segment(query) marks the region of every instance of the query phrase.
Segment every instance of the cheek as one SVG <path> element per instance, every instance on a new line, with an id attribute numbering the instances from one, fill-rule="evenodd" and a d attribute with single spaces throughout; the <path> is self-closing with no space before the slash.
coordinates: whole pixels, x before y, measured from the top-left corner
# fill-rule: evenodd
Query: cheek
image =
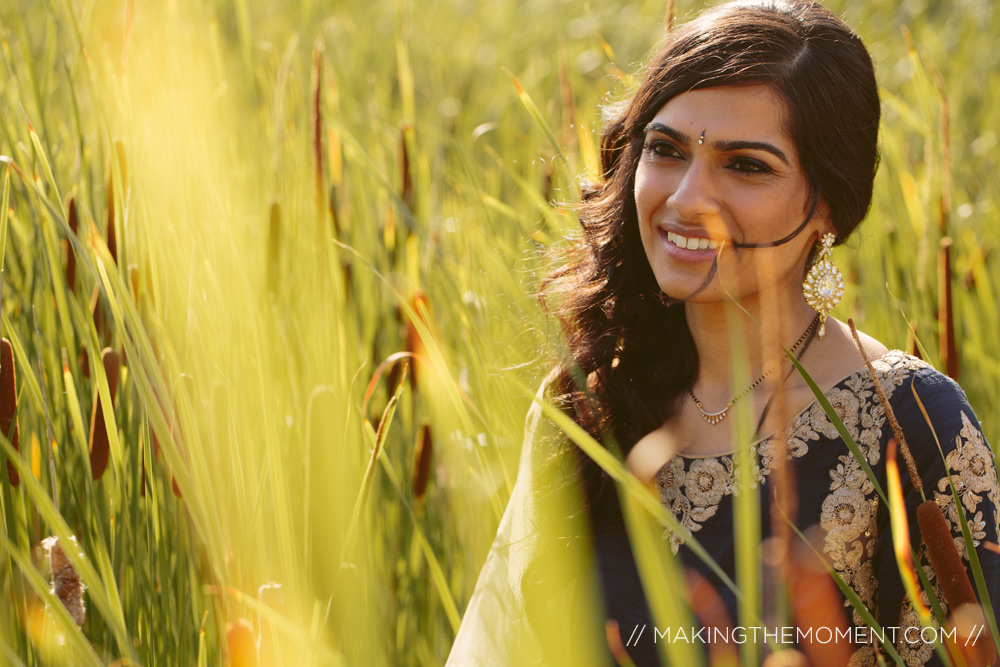
<path id="1" fill-rule="evenodd" d="M 634 195 L 636 210 L 640 223 L 647 223 L 653 211 L 666 199 L 662 192 L 662 183 L 652 176 L 651 170 L 640 163 L 636 170 L 634 181 Z"/>

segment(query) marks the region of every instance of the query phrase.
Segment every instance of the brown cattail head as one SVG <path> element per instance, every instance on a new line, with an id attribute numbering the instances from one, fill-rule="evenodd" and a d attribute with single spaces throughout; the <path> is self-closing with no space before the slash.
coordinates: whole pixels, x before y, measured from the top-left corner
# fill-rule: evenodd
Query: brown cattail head
<path id="1" fill-rule="evenodd" d="M 404 125 L 401 132 L 401 178 L 402 182 L 401 191 L 401 197 L 408 209 L 412 212 L 415 206 L 411 159 L 410 156 L 409 143 L 412 139 L 413 132 L 413 127 L 409 125 Z"/>
<path id="2" fill-rule="evenodd" d="M 934 500 L 927 500 L 918 506 L 916 514 L 922 538 L 926 546 L 929 560 L 934 569 L 949 608 L 956 613 L 960 611 L 962 618 L 953 619 L 961 637 L 959 643 L 967 661 L 976 665 L 991 665 L 997 656 L 991 635 L 988 630 L 979 633 L 975 640 L 969 640 L 970 634 L 962 635 L 963 628 L 967 634 L 970 628 L 982 629 L 985 624 L 985 618 L 976 598 L 970 581 L 940 506 Z"/>
<path id="3" fill-rule="evenodd" d="M 58 537 L 50 536 L 42 541 L 42 545 L 48 554 L 50 562 L 50 569 L 52 578 L 51 591 L 62 603 L 78 626 L 82 627 L 86 618 L 86 612 L 83 600 L 83 594 L 85 587 L 60 545 Z M 71 541 L 76 545 L 76 539 L 72 536 Z"/>
<path id="4" fill-rule="evenodd" d="M 104 339 L 107 328 L 107 322 L 103 307 L 100 298 L 100 290 L 99 286 L 95 285 L 90 302 L 90 309 L 99 341 Z"/>
<path id="5" fill-rule="evenodd" d="M 0 429 L 10 441 L 15 450 L 19 451 L 19 438 L 18 427 L 16 421 L 17 401 L 14 361 L 12 346 L 8 339 L 2 338 L 0 342 Z M 12 486 L 18 486 L 20 481 L 19 475 L 14 465 L 8 460 L 7 465 L 8 478 Z"/>
<path id="6" fill-rule="evenodd" d="M 415 449 L 415 461 L 413 477 L 413 493 L 416 498 L 422 499 L 425 494 L 430 473 L 430 468 L 433 455 L 433 440 L 429 423 L 423 422 Z"/>
<path id="7" fill-rule="evenodd" d="M 109 425 L 105 422 L 99 393 L 93 407 L 89 440 L 89 446 L 92 475 L 94 480 L 100 479 L 107 467 L 109 456 L 109 439 L 108 430 L 109 426 L 115 428 L 115 424 Z M 102 360 L 107 377 L 109 390 L 112 402 L 112 412 L 114 409 L 115 397 L 119 379 L 119 358 L 116 352 L 110 348 L 105 348 L 102 352 Z"/>
<path id="8" fill-rule="evenodd" d="M 226 646 L 227 664 L 231 667 L 254 667 L 258 664 L 256 644 L 253 629 L 249 622 L 241 618 L 233 622 L 228 623 L 226 627 Z"/>
<path id="9" fill-rule="evenodd" d="M 411 318 L 407 321 L 406 338 L 406 350 L 413 354 L 411 382 L 411 389 L 417 392 L 418 384 L 418 374 L 421 370 L 422 361 L 426 358 L 426 347 L 414 322 Z M 429 326 L 429 301 L 425 293 L 417 290 L 411 298 L 410 307 L 416 316 L 425 327 Z"/>
<path id="10" fill-rule="evenodd" d="M 76 262 L 75 251 L 71 242 L 67 241 L 66 244 L 67 253 L 66 268 L 66 282 L 68 291 L 72 292 L 75 288 Z M 77 208 L 74 197 L 69 197 L 67 204 L 67 218 L 68 224 L 74 236 L 77 234 L 79 225 Z"/>
<path id="11" fill-rule="evenodd" d="M 271 293 L 276 293 L 279 276 L 278 272 L 280 264 L 281 218 L 281 204 L 273 201 L 270 208 L 269 219 L 268 239 L 267 290 Z"/>
<path id="12" fill-rule="evenodd" d="M 952 288 L 953 274 L 951 260 L 951 250 L 952 240 L 948 237 L 941 238 L 939 253 L 939 292 L 938 313 L 940 353 L 946 374 L 957 381 L 960 374 L 960 366 L 955 336 L 955 332 L 952 299 Z"/>
<path id="13" fill-rule="evenodd" d="M 117 264 L 116 220 L 113 165 L 109 171 L 107 194 L 107 247 L 113 261 Z M 127 189 L 127 171 L 124 144 L 120 141 L 115 141 L 115 157 L 117 158 L 120 172 L 123 197 Z"/>
<path id="14" fill-rule="evenodd" d="M 313 135 L 314 169 L 316 210 L 319 238 L 321 242 L 326 238 L 324 220 L 325 202 L 323 182 L 324 169 L 323 164 L 323 133 L 322 110 L 322 68 L 324 47 L 322 42 L 317 41 L 314 51 L 315 71 L 315 84 L 313 100 Z"/>
<path id="15" fill-rule="evenodd" d="M 137 309 L 139 306 L 140 280 L 139 267 L 135 264 L 130 264 L 128 267 L 129 284 L 131 289 L 134 303 Z"/>

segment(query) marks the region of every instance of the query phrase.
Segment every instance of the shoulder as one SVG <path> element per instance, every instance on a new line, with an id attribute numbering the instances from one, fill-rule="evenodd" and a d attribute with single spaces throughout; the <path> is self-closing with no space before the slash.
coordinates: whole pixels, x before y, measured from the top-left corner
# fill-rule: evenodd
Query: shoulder
<path id="1" fill-rule="evenodd" d="M 958 433 L 966 423 L 973 423 L 978 429 L 978 422 L 965 394 L 957 382 L 935 369 L 925 361 L 894 349 L 872 364 L 888 399 L 895 417 L 907 438 L 915 437 L 919 440 L 928 437 L 949 438 Z"/>
<path id="2" fill-rule="evenodd" d="M 895 419 L 911 451 L 925 483 L 936 485 L 938 478 L 945 475 L 945 468 L 954 471 L 974 468 L 982 477 L 981 484 L 996 485 L 996 475 L 989 446 L 982 433 L 979 422 L 962 389 L 955 381 L 921 360 L 898 351 L 891 351 L 873 365 L 882 386 L 888 396 L 892 414 L 883 426 L 883 447 L 894 434 L 890 424 Z"/>

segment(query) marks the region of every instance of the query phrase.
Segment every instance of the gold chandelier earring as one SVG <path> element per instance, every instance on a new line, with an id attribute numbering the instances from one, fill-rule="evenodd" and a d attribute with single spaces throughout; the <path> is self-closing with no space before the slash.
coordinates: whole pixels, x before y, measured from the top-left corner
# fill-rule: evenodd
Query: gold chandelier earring
<path id="1" fill-rule="evenodd" d="M 844 292 L 844 280 L 839 270 L 829 260 L 833 245 L 836 239 L 835 234 L 827 232 L 821 239 L 821 247 L 818 258 L 809 271 L 803 283 L 803 294 L 809 306 L 818 312 L 820 323 L 817 334 L 821 339 L 825 333 L 825 322 L 827 315 L 839 302 Z"/>

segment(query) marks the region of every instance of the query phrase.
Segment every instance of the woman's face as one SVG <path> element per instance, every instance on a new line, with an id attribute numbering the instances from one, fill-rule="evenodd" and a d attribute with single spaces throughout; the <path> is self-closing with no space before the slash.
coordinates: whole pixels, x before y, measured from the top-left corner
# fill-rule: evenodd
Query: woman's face
<path id="1" fill-rule="evenodd" d="M 694 302 L 720 301 L 732 296 L 738 300 L 770 288 L 799 292 L 805 263 L 818 235 L 833 229 L 821 202 L 818 213 L 794 239 L 778 247 L 734 250 L 731 242 L 764 243 L 779 240 L 794 231 L 808 215 L 808 184 L 794 143 L 783 127 L 786 111 L 784 100 L 765 85 L 700 89 L 681 94 L 668 101 L 646 127 L 643 151 L 636 170 L 634 193 L 641 237 L 649 264 L 662 291 L 671 296 Z M 718 272 L 704 289 L 698 291 L 718 254 Z"/>

